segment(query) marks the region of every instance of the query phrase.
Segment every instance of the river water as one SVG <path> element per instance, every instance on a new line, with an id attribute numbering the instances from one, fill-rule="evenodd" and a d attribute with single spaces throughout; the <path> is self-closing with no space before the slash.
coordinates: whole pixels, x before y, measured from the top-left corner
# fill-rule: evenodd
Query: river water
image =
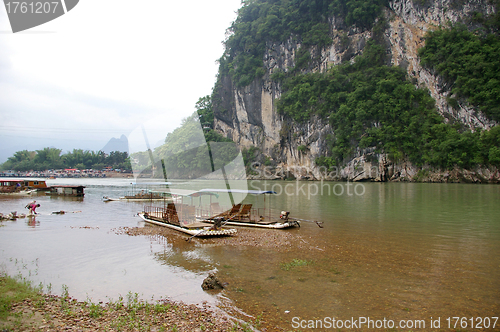
<path id="1" fill-rule="evenodd" d="M 130 179 L 47 179 L 47 185 L 62 184 L 85 185 L 85 199 L 38 196 L 34 197 L 41 206 L 35 220 L 20 219 L 15 222 L 3 222 L 0 228 L 0 268 L 12 275 L 19 274 L 57 295 L 67 286 L 70 295 L 81 300 L 105 301 L 136 292 L 145 300 L 165 298 L 191 303 L 228 304 L 249 315 L 251 321 L 261 320 L 260 327 L 269 330 L 330 330 L 332 317 L 345 324 L 372 320 L 372 325 L 361 325 L 362 330 L 376 330 L 384 322 L 395 322 L 394 330 L 402 322 L 416 330 L 435 330 L 438 322 L 443 330 L 457 323 L 452 317 L 466 317 L 466 328 L 500 315 L 500 186 L 458 184 L 286 182 L 282 181 L 248 181 L 249 189 L 269 189 L 278 192 L 265 203 L 281 210 L 291 211 L 293 217 L 323 222 L 323 229 L 313 223 L 303 222 L 301 228 L 286 230 L 267 230 L 263 232 L 289 232 L 300 246 L 291 246 L 288 251 L 248 246 L 227 249 L 223 246 L 205 246 L 197 242 L 175 241 L 168 238 L 117 234 L 120 227 L 145 227 L 136 215 L 142 208 L 143 202 L 102 202 L 102 196 L 118 197 L 130 189 Z M 230 285 L 219 294 L 204 292 L 199 286 L 210 271 L 216 271 Z M 30 198 L 0 198 L 0 212 L 23 211 Z M 246 201 L 257 204 L 259 198 L 247 197 Z M 61 210 L 70 212 L 63 215 L 49 214 Z"/>

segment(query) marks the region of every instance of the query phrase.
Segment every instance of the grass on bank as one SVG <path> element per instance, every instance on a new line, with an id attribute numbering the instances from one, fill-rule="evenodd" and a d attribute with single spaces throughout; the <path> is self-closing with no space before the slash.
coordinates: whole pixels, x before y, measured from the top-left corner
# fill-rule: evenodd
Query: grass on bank
<path id="1" fill-rule="evenodd" d="M 4 275 L 0 275 L 0 320 L 2 321 L 6 320 L 11 313 L 12 305 L 15 303 L 21 302 L 28 298 L 34 300 L 38 300 L 41 298 L 41 294 L 39 288 L 34 288 L 29 281 L 23 280 L 20 278 L 15 278 L 8 276 Z"/>
<path id="2" fill-rule="evenodd" d="M 79 328 L 83 330 L 106 331 L 170 331 L 253 331 L 251 324 L 227 319 L 215 319 L 213 313 L 196 307 L 162 300 L 151 303 L 139 299 L 139 294 L 129 292 L 125 298 L 121 297 L 116 301 L 110 301 L 105 304 L 101 302 L 95 303 L 89 298 L 84 302 L 79 302 L 69 296 L 68 287 L 63 285 L 61 296 L 43 294 L 43 286 L 34 287 L 29 280 L 21 277 L 12 277 L 0 273 L 0 331 L 38 330 L 42 331 L 63 329 L 70 326 Z M 256 326 L 260 325 L 259 319 L 255 321 Z"/>

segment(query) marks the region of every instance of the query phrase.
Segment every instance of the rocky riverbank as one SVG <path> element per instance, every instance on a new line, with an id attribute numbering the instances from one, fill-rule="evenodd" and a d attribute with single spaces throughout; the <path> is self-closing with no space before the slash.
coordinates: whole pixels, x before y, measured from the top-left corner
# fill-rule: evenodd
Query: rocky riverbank
<path id="1" fill-rule="evenodd" d="M 32 295 L 20 301 L 8 304 L 5 294 L 0 296 L 2 307 L 0 319 L 0 332 L 17 331 L 134 331 L 239 331 L 250 331 L 250 325 L 232 318 L 220 310 L 215 310 L 204 303 L 198 306 L 184 304 L 167 300 L 150 303 L 139 300 L 136 294 L 129 294 L 126 299 L 105 303 L 80 302 L 68 296 L 56 296 L 32 292 Z M 8 281 L 6 276 L 0 276 L 0 284 L 2 288 Z M 16 291 L 9 290 L 9 294 Z M 8 307 L 7 312 L 3 309 Z"/>
<path id="2" fill-rule="evenodd" d="M 247 171 L 247 179 L 264 180 L 288 180 L 311 181 L 388 182 L 454 183 L 500 184 L 500 168 L 493 166 L 478 166 L 470 170 L 458 167 L 445 170 L 428 166 L 417 166 L 406 160 L 395 163 L 390 161 L 385 154 L 369 153 L 354 158 L 343 167 L 305 166 L 280 164 L 275 166 L 252 165 Z"/>

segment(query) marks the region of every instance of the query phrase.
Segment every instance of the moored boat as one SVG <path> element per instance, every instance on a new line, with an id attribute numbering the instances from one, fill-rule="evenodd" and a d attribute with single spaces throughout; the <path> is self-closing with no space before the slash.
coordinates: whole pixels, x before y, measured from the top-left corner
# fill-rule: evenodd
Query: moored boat
<path id="1" fill-rule="evenodd" d="M 154 201 L 163 200 L 172 200 L 164 192 L 160 192 L 149 189 L 152 188 L 163 187 L 168 186 L 169 182 L 153 182 L 149 181 L 147 182 L 139 182 L 141 183 L 133 182 L 131 183 L 132 187 L 131 191 L 128 192 L 118 198 L 112 198 L 108 196 L 103 196 L 103 202 L 118 201 L 149 201 L 156 200 Z M 137 185 L 141 187 L 146 189 L 137 189 Z"/>
<path id="2" fill-rule="evenodd" d="M 143 193 L 139 193 L 133 196 L 123 196 L 118 198 L 114 198 L 106 196 L 103 196 L 102 200 L 105 202 L 118 201 L 129 201 L 131 202 L 136 201 L 140 202 L 141 201 L 154 201 L 165 200 L 170 201 L 174 200 L 170 197 L 166 197 L 156 194 Z"/>
<path id="3" fill-rule="evenodd" d="M 30 179 L 28 180 L 24 180 L 24 184 L 26 187 L 40 191 L 50 190 L 50 188 L 46 183 L 44 180 L 34 180 Z"/>
<path id="4" fill-rule="evenodd" d="M 0 195 L 7 196 L 28 196 L 34 194 L 38 190 L 34 189 L 23 189 L 25 190 L 21 190 L 12 192 L 0 192 Z"/>
<path id="5" fill-rule="evenodd" d="M 80 186 L 60 185 L 53 185 L 55 186 L 50 186 L 50 190 L 46 192 L 46 195 L 57 196 L 81 197 L 85 196 L 84 191 L 85 186 Z"/>
<path id="6" fill-rule="evenodd" d="M 274 219 L 250 220 L 233 220 L 229 218 L 222 222 L 228 225 L 235 226 L 252 227 L 259 228 L 278 229 L 282 229 L 294 227 L 300 227 L 300 221 L 291 219 L 283 220 L 278 218 Z M 214 222 L 213 219 L 206 219 L 205 222 L 212 223 Z"/>
<path id="7" fill-rule="evenodd" d="M 187 190 L 169 190 L 168 192 L 162 191 L 153 192 L 157 195 L 164 197 L 163 206 L 154 206 L 152 199 L 150 204 L 145 206 L 142 212 L 137 214 L 146 222 L 173 229 L 193 236 L 202 237 L 228 236 L 236 234 L 236 229 L 223 227 L 220 218 L 213 223 L 207 223 L 196 219 L 197 208 L 193 205 L 189 204 L 184 204 L 183 197 L 192 197 L 198 192 Z M 212 193 L 204 193 L 200 195 L 212 195 Z"/>
<path id="8" fill-rule="evenodd" d="M 289 212 L 283 211 L 273 214 L 273 212 L 270 208 L 266 208 L 264 201 L 264 206 L 260 208 L 254 208 L 252 204 L 234 204 L 232 208 L 217 214 L 213 214 L 208 217 L 206 215 L 197 217 L 200 220 L 207 223 L 214 223 L 217 219 L 222 218 L 224 224 L 235 226 L 254 227 L 258 228 L 277 229 L 282 229 L 294 227 L 300 227 L 300 220 L 289 217 Z M 220 192 L 233 194 L 268 195 L 277 194 L 273 191 L 249 190 L 243 190 L 235 189 L 231 190 L 221 189 L 203 189 L 199 191 L 201 193 L 205 192 L 220 193 Z"/>
<path id="9" fill-rule="evenodd" d="M 132 195 L 126 195 L 119 198 L 119 200 L 136 201 L 144 201 L 157 200 L 161 200 L 168 199 L 161 195 L 159 195 L 153 192 L 149 191 L 150 192 L 143 190 L 142 191 Z"/>
<path id="10" fill-rule="evenodd" d="M 36 192 L 38 190 L 27 186 L 27 181 L 23 180 L 11 179 L 2 179 L 0 182 L 0 195 L 15 196 L 25 196 L 30 195 Z"/>
<path id="11" fill-rule="evenodd" d="M 209 237 L 226 236 L 230 236 L 236 234 L 236 229 L 221 227 L 222 228 L 217 228 L 212 224 L 197 222 L 190 223 L 184 222 L 180 222 L 177 224 L 172 223 L 168 220 L 160 217 L 156 217 L 146 212 L 142 212 L 137 215 L 146 222 L 152 224 L 169 228 L 190 235 L 198 237 Z"/>

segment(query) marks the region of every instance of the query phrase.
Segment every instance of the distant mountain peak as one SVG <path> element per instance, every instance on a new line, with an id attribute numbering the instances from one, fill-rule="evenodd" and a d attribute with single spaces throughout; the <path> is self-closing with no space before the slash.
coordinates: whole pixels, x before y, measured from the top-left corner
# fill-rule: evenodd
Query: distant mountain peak
<path id="1" fill-rule="evenodd" d="M 128 154 L 128 140 L 126 136 L 122 134 L 119 139 L 114 137 L 110 139 L 107 143 L 101 150 L 108 154 L 113 151 L 127 152 Z"/>

